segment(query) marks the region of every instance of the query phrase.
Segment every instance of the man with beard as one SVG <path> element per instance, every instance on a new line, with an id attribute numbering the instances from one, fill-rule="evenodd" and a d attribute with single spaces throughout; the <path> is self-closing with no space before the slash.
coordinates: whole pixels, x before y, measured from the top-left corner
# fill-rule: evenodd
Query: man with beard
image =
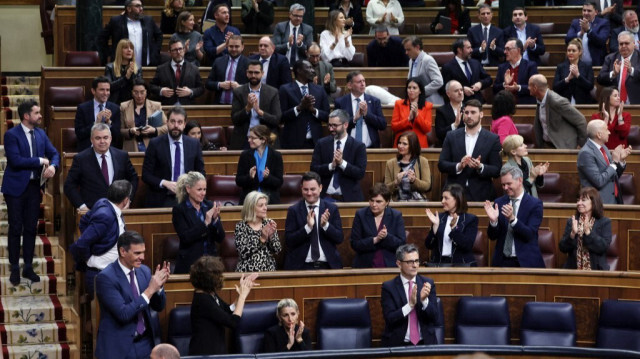
<path id="1" fill-rule="evenodd" d="M 329 201 L 360 202 L 365 201 L 359 181 L 364 177 L 367 161 L 366 146 L 348 135 L 347 131 L 350 120 L 349 114 L 345 110 L 337 109 L 330 113 L 328 123 L 330 135 L 318 140 L 313 152 L 310 170 L 317 173 L 321 176 L 323 198 Z"/>
<path id="2" fill-rule="evenodd" d="M 233 90 L 234 94 L 231 113 L 231 117 L 234 127 L 230 141 L 230 145 L 229 149 L 234 150 L 248 149 L 248 145 L 247 138 L 249 130 L 255 126 L 261 124 L 266 125 L 270 129 L 272 133 L 279 134 L 279 125 L 281 114 L 279 95 L 278 90 L 268 85 L 261 82 L 262 76 L 262 64 L 257 60 L 250 60 L 246 73 L 249 83 L 238 87 Z M 273 147 L 279 148 L 277 144 Z"/>
<path id="3" fill-rule="evenodd" d="M 494 95 L 503 90 L 508 90 L 515 96 L 518 104 L 535 104 L 535 99 L 529 94 L 528 83 L 528 79 L 533 75 L 538 73 L 536 62 L 526 60 L 522 57 L 523 49 L 523 44 L 519 39 L 511 38 L 506 43 L 504 49 L 504 53 L 506 57 L 506 62 L 499 65 L 495 81 L 493 86 Z"/>
<path id="4" fill-rule="evenodd" d="M 328 62 L 321 60 L 321 47 L 315 42 L 313 42 L 307 51 L 307 59 L 311 64 L 316 74 L 312 83 L 323 86 L 327 95 L 329 96 L 337 91 L 333 66 Z M 330 96 L 329 100 L 333 100 Z"/>
<path id="5" fill-rule="evenodd" d="M 214 104 L 231 104 L 233 99 L 233 93 L 236 88 L 241 85 L 247 83 L 246 71 L 249 60 L 242 54 L 244 47 L 243 40 L 241 35 L 232 35 L 229 39 L 227 47 L 229 54 L 221 56 L 216 59 L 212 67 L 205 86 L 208 89 L 216 92 L 216 96 L 214 100 Z"/>
<path id="6" fill-rule="evenodd" d="M 611 33 L 609 45 L 610 53 L 618 52 L 618 35 L 623 31 L 628 31 L 633 35 L 634 39 L 634 46 L 636 50 L 640 50 L 640 38 L 638 34 L 640 30 L 640 24 L 639 26 L 638 16 L 635 11 L 631 10 L 626 10 L 623 17 L 624 19 L 623 26 L 613 29 Z"/>
<path id="7" fill-rule="evenodd" d="M 226 4 L 222 3 L 214 6 L 212 11 L 215 19 L 215 24 L 205 31 L 203 35 L 203 46 L 209 60 L 212 61 L 218 57 L 227 54 L 228 40 L 233 35 L 241 35 L 239 29 L 230 25 L 230 7 Z"/>
<path id="8" fill-rule="evenodd" d="M 168 133 L 151 140 L 145 154 L 142 170 L 142 180 L 147 185 L 146 202 L 146 207 L 172 207 L 177 204 L 175 195 L 176 191 L 176 183 L 179 176 L 190 171 L 197 171 L 205 175 L 201 146 L 197 139 L 182 135 L 187 118 L 186 111 L 181 107 L 177 106 L 169 110 L 167 123 Z"/>
<path id="9" fill-rule="evenodd" d="M 276 53 L 274 44 L 269 36 L 265 36 L 260 39 L 258 44 L 259 54 L 250 57 L 251 60 L 258 60 L 262 63 L 263 71 L 263 75 L 262 82 L 279 89 L 283 84 L 288 84 L 292 81 L 289 60 L 283 55 Z"/>
<path id="10" fill-rule="evenodd" d="M 484 69 L 480 62 L 471 58 L 472 48 L 469 40 L 465 38 L 460 38 L 453 43 L 452 48 L 455 57 L 442 67 L 442 76 L 445 84 L 452 80 L 456 80 L 463 86 L 464 98 L 464 103 L 472 98 L 484 103 L 482 90 L 491 86 L 492 80 L 490 76 Z M 445 95 L 445 85 L 441 89 L 441 93 Z"/>
<path id="11" fill-rule="evenodd" d="M 93 95 L 93 99 L 85 102 L 78 105 L 74 122 L 75 133 L 77 140 L 77 152 L 80 152 L 90 147 L 91 128 L 97 123 L 103 123 L 109 126 L 114 147 L 122 148 L 120 132 L 121 127 L 120 108 L 117 104 L 108 101 L 110 94 L 110 80 L 102 75 L 93 79 L 91 91 Z"/>
<path id="12" fill-rule="evenodd" d="M 199 68 L 192 63 L 184 60 L 185 47 L 183 43 L 179 40 L 170 39 L 169 43 L 169 47 L 172 60 L 157 67 L 155 75 L 150 84 L 150 90 L 153 95 L 160 96 L 162 105 L 192 105 L 195 99 L 204 93 L 204 89 L 200 75 Z"/>
<path id="13" fill-rule="evenodd" d="M 387 26 L 381 25 L 376 28 L 374 39 L 367 45 L 367 63 L 369 67 L 404 67 L 408 65 L 409 59 L 405 51 L 401 38 L 394 36 L 390 36 Z"/>

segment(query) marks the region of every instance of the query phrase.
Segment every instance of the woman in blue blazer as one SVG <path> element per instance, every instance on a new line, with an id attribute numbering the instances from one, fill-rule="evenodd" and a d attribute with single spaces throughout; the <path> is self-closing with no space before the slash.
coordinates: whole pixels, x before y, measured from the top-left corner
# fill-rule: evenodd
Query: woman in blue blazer
<path id="1" fill-rule="evenodd" d="M 472 250 L 478 230 L 478 220 L 476 216 L 467 212 L 468 207 L 466 201 L 464 188 L 457 184 L 449 184 L 443 190 L 442 197 L 443 214 L 431 213 L 430 209 L 426 209 L 426 214 L 432 225 L 431 229 L 426 239 L 426 247 L 431 249 L 431 263 L 436 266 L 478 266 L 476 265 Z"/>
<path id="2" fill-rule="evenodd" d="M 357 253 L 352 266 L 356 268 L 372 268 L 395 267 L 396 263 L 395 251 L 400 246 L 406 243 L 406 236 L 402 213 L 397 210 L 388 207 L 391 196 L 391 192 L 384 183 L 376 183 L 371 189 L 369 195 L 369 207 L 361 208 L 356 212 L 352 227 L 350 240 L 351 246 Z"/>
<path id="3" fill-rule="evenodd" d="M 583 52 L 583 47 L 581 39 L 575 38 L 567 44 L 566 60 L 557 66 L 553 86 L 553 90 L 573 103 L 578 104 L 593 104 L 594 100 L 590 93 L 594 87 L 594 75 L 593 68 L 580 60 Z"/>

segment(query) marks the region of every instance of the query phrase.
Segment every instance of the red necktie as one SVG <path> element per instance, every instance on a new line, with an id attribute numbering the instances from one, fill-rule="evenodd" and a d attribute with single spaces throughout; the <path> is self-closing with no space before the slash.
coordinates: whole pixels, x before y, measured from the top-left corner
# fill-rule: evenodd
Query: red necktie
<path id="1" fill-rule="evenodd" d="M 181 65 L 178 63 L 176 63 L 176 73 L 175 71 L 176 86 L 177 88 L 180 84 L 181 70 Z"/>
<path id="2" fill-rule="evenodd" d="M 626 79 L 627 75 L 627 70 L 625 66 L 624 65 L 624 58 L 621 67 L 622 65 L 621 75 L 620 94 L 620 98 L 623 103 L 626 103 L 627 99 Z"/>
<path id="3" fill-rule="evenodd" d="M 409 334 L 410 340 L 413 345 L 417 345 L 420 340 L 419 328 L 418 323 L 418 318 L 415 305 L 414 308 L 410 311 L 409 316 Z M 413 287 L 413 281 L 409 281 L 408 298 L 411 298 Z"/>
<path id="4" fill-rule="evenodd" d="M 610 165 L 610 162 L 603 147 L 601 145 L 600 150 L 604 158 L 607 165 Z M 614 180 L 614 194 L 617 199 L 618 196 L 618 186 L 617 181 Z"/>

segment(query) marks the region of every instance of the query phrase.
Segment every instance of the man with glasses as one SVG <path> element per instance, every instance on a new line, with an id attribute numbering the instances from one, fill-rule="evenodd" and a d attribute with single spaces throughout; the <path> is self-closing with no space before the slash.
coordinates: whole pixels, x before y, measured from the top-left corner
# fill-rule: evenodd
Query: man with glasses
<path id="1" fill-rule="evenodd" d="M 369 67 L 404 67 L 408 65 L 409 59 L 402 43 L 402 39 L 396 36 L 390 36 L 387 26 L 381 25 L 376 28 L 374 39 L 367 45 L 367 62 Z"/>
<path id="2" fill-rule="evenodd" d="M 297 3 L 290 6 L 289 15 L 289 21 L 284 21 L 276 24 L 273 36 L 273 41 L 275 45 L 276 52 L 286 56 L 292 66 L 298 59 L 306 59 L 306 52 L 313 40 L 313 28 L 302 22 L 305 12 L 305 7 Z"/>
<path id="3" fill-rule="evenodd" d="M 172 60 L 157 67 L 155 75 L 150 84 L 150 88 L 151 94 L 160 97 L 162 105 L 166 106 L 177 105 L 190 105 L 194 103 L 195 99 L 204 93 L 204 87 L 200 75 L 198 67 L 192 63 L 184 60 L 185 47 L 181 41 L 176 39 L 169 40 L 169 47 Z"/>
<path id="4" fill-rule="evenodd" d="M 613 86 L 617 88 L 619 92 L 621 102 L 625 104 L 640 104 L 640 54 L 634 47 L 635 42 L 633 34 L 627 31 L 623 31 L 618 36 L 618 43 L 619 47 L 618 52 L 612 53 L 606 57 L 601 70 L 597 78 L 597 82 L 602 86 Z"/>
<path id="5" fill-rule="evenodd" d="M 634 46 L 637 51 L 640 47 L 640 24 L 638 20 L 638 16 L 635 11 L 631 10 L 625 10 L 623 17 L 623 26 L 613 28 L 613 24 L 611 24 L 611 30 L 609 45 L 609 52 L 613 53 L 618 51 L 618 36 L 620 32 L 626 31 L 630 32 L 634 38 Z"/>
<path id="6" fill-rule="evenodd" d="M 311 64 L 316 74 L 313 80 L 313 83 L 318 85 L 323 86 L 327 95 L 330 96 L 337 91 L 333 66 L 328 62 L 321 60 L 321 47 L 315 42 L 313 42 L 307 51 L 307 59 Z M 332 103 L 333 98 L 329 97 L 329 99 Z"/>
<path id="7" fill-rule="evenodd" d="M 418 250 L 413 244 L 406 244 L 399 247 L 396 251 L 396 263 L 401 273 L 392 280 L 387 281 L 382 284 L 381 301 L 385 326 L 381 341 L 382 347 L 410 346 L 438 344 L 434 329 L 429 326 L 437 323 L 439 317 L 435 285 L 433 279 L 417 275 L 420 261 Z"/>
<path id="8" fill-rule="evenodd" d="M 528 61 L 522 57 L 523 48 L 523 44 L 518 38 L 511 38 L 506 43 L 504 49 L 504 53 L 506 57 L 506 62 L 499 65 L 495 81 L 493 85 L 493 89 L 494 95 L 500 91 L 505 90 L 512 92 L 516 98 L 518 104 L 535 104 L 536 100 L 530 95 L 528 87 L 528 81 L 531 76 L 538 73 L 536 62 Z"/>

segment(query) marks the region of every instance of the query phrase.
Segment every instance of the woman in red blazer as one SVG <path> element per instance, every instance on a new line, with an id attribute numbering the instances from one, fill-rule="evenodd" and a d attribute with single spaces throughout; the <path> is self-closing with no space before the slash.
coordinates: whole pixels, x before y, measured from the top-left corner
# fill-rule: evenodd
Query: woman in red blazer
<path id="1" fill-rule="evenodd" d="M 427 138 L 427 134 L 431 131 L 432 121 L 432 112 L 433 104 L 426 101 L 426 97 L 424 93 L 424 85 L 420 79 L 414 77 L 407 80 L 405 92 L 405 99 L 396 100 L 392 118 L 392 129 L 395 134 L 394 139 L 394 148 L 397 147 L 398 137 L 403 133 L 407 131 L 411 131 L 415 132 L 423 149 L 429 147 Z"/>
<path id="2" fill-rule="evenodd" d="M 627 146 L 631 123 L 631 114 L 627 112 L 623 112 L 623 105 L 620 99 L 619 92 L 616 88 L 608 87 L 601 91 L 599 102 L 599 112 L 593 114 L 591 119 L 600 119 L 607 123 L 608 129 L 610 133 L 609 139 L 606 143 L 607 148 L 613 150 L 619 145 Z"/>

